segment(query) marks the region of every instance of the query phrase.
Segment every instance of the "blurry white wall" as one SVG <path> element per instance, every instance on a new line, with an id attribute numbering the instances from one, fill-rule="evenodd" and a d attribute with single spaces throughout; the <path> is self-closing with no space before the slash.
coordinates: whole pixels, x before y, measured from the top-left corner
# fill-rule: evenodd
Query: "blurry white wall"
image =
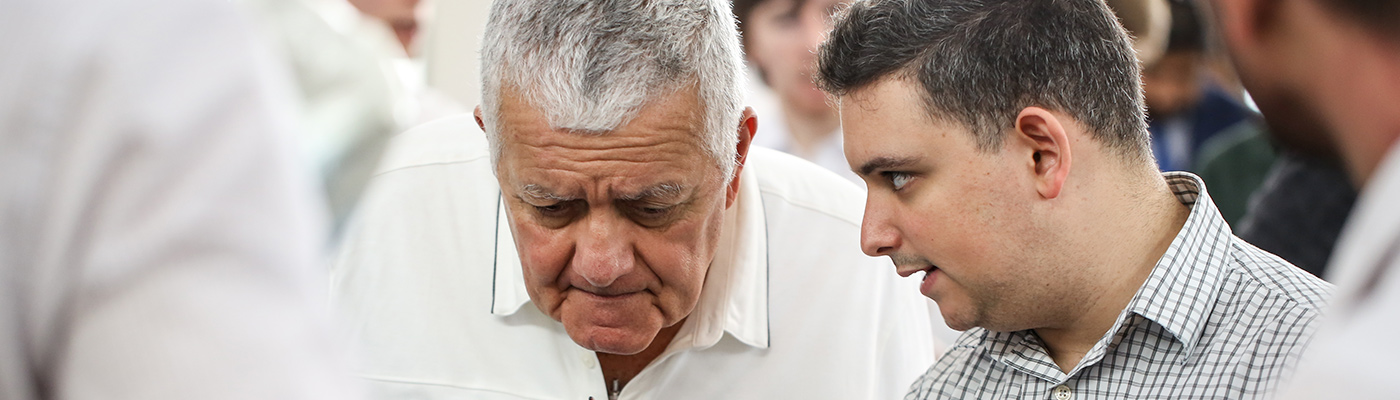
<path id="1" fill-rule="evenodd" d="M 420 47 L 425 64 L 427 85 L 446 95 L 469 110 L 480 104 L 479 53 L 482 35 L 487 19 L 491 0 L 433 0 L 433 15 L 424 28 L 424 37 Z"/>

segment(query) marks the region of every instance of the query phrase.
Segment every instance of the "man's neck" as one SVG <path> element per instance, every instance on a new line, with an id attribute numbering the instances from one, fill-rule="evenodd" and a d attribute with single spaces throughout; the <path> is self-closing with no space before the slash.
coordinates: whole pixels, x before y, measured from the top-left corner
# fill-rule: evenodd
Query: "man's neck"
<path id="1" fill-rule="evenodd" d="M 1090 292 L 1082 303 L 1085 307 L 1071 314 L 1071 318 L 1053 326 L 1035 329 L 1036 334 L 1042 339 L 1050 356 L 1063 371 L 1070 372 L 1112 327 L 1121 313 L 1144 283 L 1184 225 L 1190 209 L 1182 206 L 1159 175 L 1151 185 L 1138 193 L 1114 196 L 1119 202 L 1117 212 L 1106 210 L 1095 223 L 1105 228 L 1082 264 L 1088 272 Z"/>
<path id="2" fill-rule="evenodd" d="M 605 384 L 610 391 L 615 385 L 619 388 L 626 385 L 646 367 L 664 353 L 685 322 L 684 319 L 674 325 L 660 330 L 654 340 L 646 349 L 639 353 L 631 355 L 623 355 L 604 353 L 596 353 L 598 360 L 603 372 Z"/>

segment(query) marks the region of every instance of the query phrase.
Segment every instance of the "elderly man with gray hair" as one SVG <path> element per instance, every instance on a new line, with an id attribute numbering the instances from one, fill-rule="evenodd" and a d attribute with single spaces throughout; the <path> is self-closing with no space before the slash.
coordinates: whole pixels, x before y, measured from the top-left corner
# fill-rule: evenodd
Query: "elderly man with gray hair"
<path id="1" fill-rule="evenodd" d="M 734 21 L 726 0 L 499 0 L 493 6 L 482 52 L 484 101 L 475 116 L 448 117 L 397 136 L 357 216 L 352 219 L 334 274 L 333 291 L 364 351 L 358 371 L 383 398 L 566 399 L 753 399 L 798 398 L 886 399 L 897 397 L 934 359 L 931 304 L 916 294 L 913 282 L 895 278 L 888 260 L 864 257 L 857 246 L 862 198 L 858 188 L 839 176 L 791 156 L 749 146 L 758 125 L 753 112 L 741 105 L 742 61 Z"/>

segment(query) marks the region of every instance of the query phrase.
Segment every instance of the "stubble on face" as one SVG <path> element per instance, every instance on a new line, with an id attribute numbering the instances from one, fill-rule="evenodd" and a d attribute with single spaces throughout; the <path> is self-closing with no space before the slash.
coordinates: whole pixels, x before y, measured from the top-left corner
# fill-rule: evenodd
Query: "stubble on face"
<path id="1" fill-rule="evenodd" d="M 1048 215 L 1029 175 L 1032 170 L 1030 154 L 1013 153 L 1006 148 L 988 153 L 977 148 L 971 132 L 961 125 L 929 117 L 916 83 L 890 78 L 842 98 L 842 119 L 845 126 L 848 159 L 867 181 L 870 192 L 866 218 L 872 222 L 873 237 L 899 237 L 866 244 L 868 254 L 888 245 L 891 261 L 907 270 L 932 265 L 938 267 L 936 280 L 927 296 L 939 302 L 946 323 L 955 330 L 981 327 L 998 331 L 1026 330 L 1050 323 L 1082 298 L 1072 291 L 1082 286 L 1082 273 L 1066 268 L 1056 253 L 1055 223 L 1047 220 Z M 921 160 L 916 164 L 865 171 L 864 165 L 878 165 L 879 160 Z M 898 192 L 893 189 L 889 173 L 913 176 Z"/>

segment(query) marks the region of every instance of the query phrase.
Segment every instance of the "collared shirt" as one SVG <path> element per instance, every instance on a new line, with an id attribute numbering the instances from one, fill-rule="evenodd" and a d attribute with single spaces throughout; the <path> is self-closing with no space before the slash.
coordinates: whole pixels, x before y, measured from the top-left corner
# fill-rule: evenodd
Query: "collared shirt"
<path id="1" fill-rule="evenodd" d="M 968 331 L 951 350 L 914 385 L 907 399 L 1095 399 L 1188 398 L 1231 399 L 1258 398 L 1268 393 L 1286 375 L 1306 345 L 1332 286 L 1233 236 L 1209 198 L 1199 178 L 1188 173 L 1174 172 L 1163 174 L 1180 203 L 1191 208 L 1188 220 L 1114 324 L 1068 374 L 1057 366 L 1033 331 L 993 332 L 979 327 Z"/>
<path id="2" fill-rule="evenodd" d="M 354 380 L 342 371 L 325 314 L 324 217 L 312 178 L 295 153 L 297 133 L 287 76 L 241 5 L 221 0 L 0 0 L 0 123 L 0 399 L 147 399 L 152 400 L 359 399 Z"/>
<path id="3" fill-rule="evenodd" d="M 520 262 L 506 222 L 485 139 L 469 115 L 432 122 L 397 136 L 357 215 L 351 219 L 331 289 L 364 353 L 358 371 L 380 398 L 605 400 L 609 395 L 595 353 L 573 343 L 560 323 L 539 311 L 526 292 Z M 927 300 L 918 294 L 916 280 L 898 278 L 887 259 L 866 257 L 857 246 L 862 198 L 857 187 L 811 164 L 775 151 L 755 148 L 747 159 L 736 204 L 727 211 L 719 248 L 704 283 L 699 303 L 667 350 L 621 390 L 621 399 L 753 399 L 798 398 L 886 399 L 897 397 L 934 359 Z"/>
<path id="4" fill-rule="evenodd" d="M 1283 399 L 1391 399 L 1400 398 L 1400 386 L 1395 361 L 1400 355 L 1400 343 L 1394 339 L 1400 328 L 1400 209 L 1395 206 L 1400 199 L 1400 142 L 1397 142 L 1366 184 L 1344 229 L 1328 269 L 1328 278 L 1337 284 L 1337 294 L 1313 346 L 1305 354 L 1294 382 L 1286 386 Z"/>

